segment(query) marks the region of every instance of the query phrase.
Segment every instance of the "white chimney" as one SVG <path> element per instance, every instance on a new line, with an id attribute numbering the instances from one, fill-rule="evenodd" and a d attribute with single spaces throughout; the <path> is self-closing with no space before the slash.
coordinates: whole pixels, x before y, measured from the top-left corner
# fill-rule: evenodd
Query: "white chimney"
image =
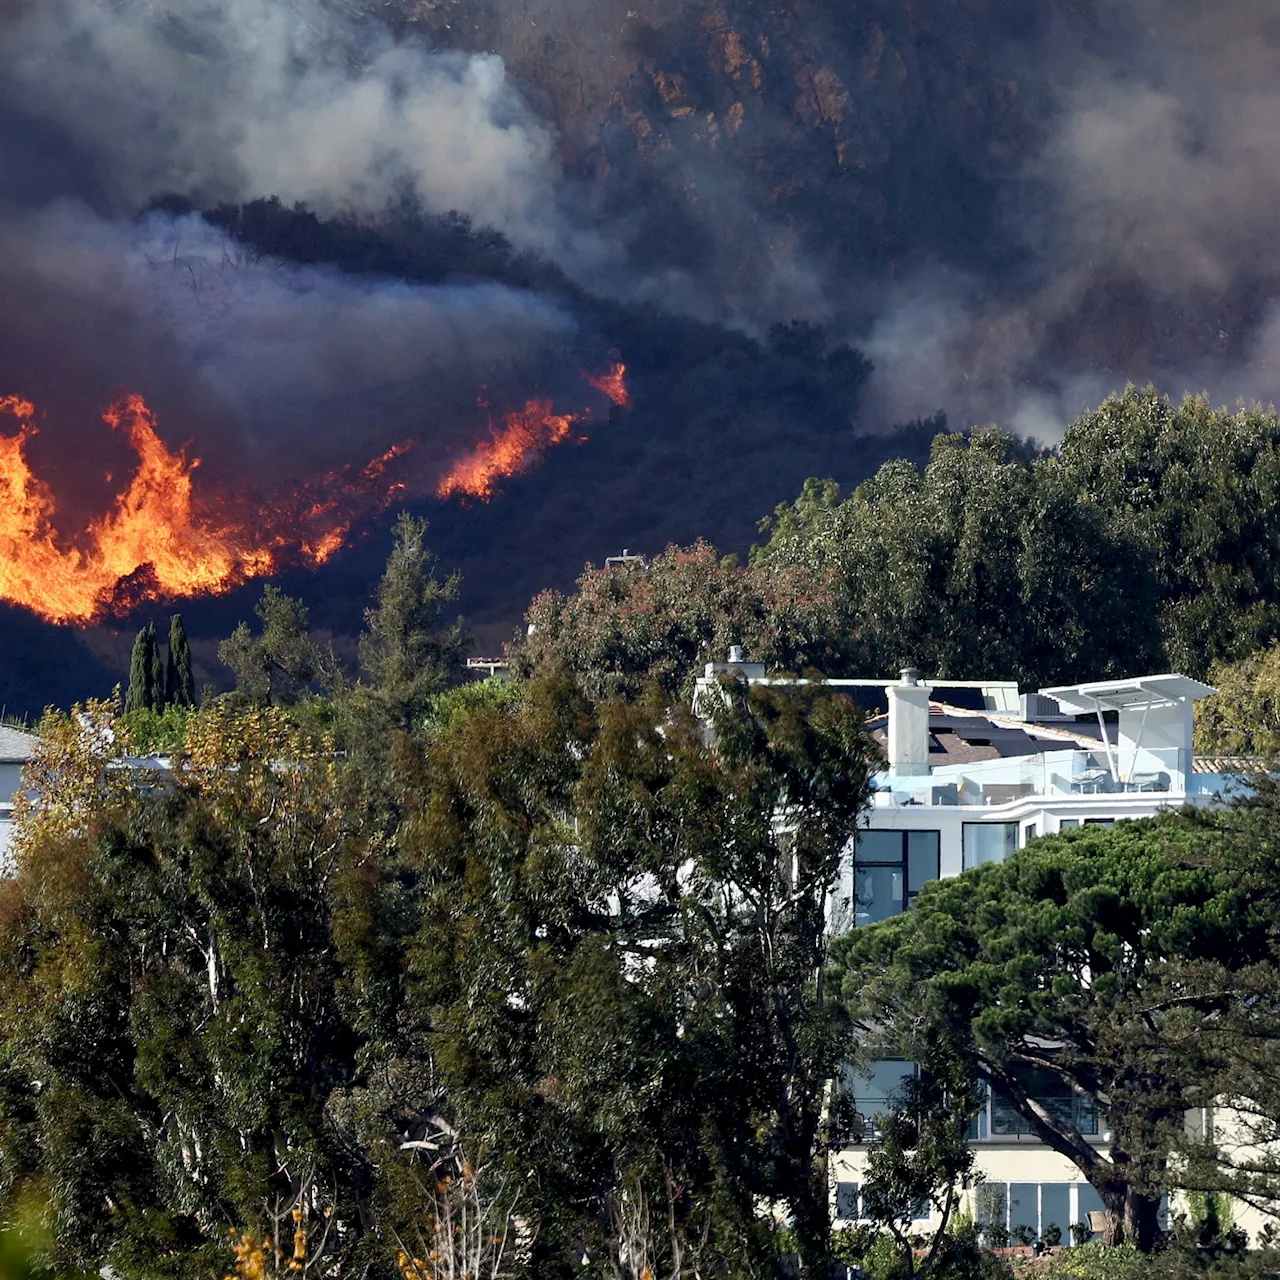
<path id="1" fill-rule="evenodd" d="M 929 774 L 929 694 L 927 689 L 919 684 L 919 672 L 914 668 L 904 668 L 901 673 L 901 683 L 885 687 L 888 706 L 888 734 L 887 753 L 890 776 L 916 776 Z"/>

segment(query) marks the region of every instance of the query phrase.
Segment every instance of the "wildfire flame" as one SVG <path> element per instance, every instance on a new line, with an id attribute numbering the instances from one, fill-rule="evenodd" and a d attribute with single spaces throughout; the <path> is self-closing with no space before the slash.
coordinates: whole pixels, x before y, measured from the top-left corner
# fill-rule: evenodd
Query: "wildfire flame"
<path id="1" fill-rule="evenodd" d="M 460 497 L 489 502 L 496 492 L 499 481 L 527 471 L 553 446 L 567 439 L 574 427 L 585 419 L 585 414 L 555 414 L 551 399 L 534 399 L 526 402 L 523 410 L 513 410 L 504 415 L 501 428 L 489 421 L 490 439 L 480 443 L 456 462 L 437 486 L 436 495 L 442 499 Z M 630 405 L 630 394 L 625 384 L 626 365 L 616 361 L 608 373 L 596 376 L 581 370 L 585 380 L 619 407 Z"/>
<path id="2" fill-rule="evenodd" d="M 397 446 L 352 477 L 337 472 L 312 486 L 326 496 L 301 512 L 295 503 L 282 503 L 252 522 L 220 519 L 196 504 L 191 477 L 200 460 L 170 450 L 159 437 L 155 417 L 140 396 L 131 395 L 107 409 L 102 418 L 112 429 L 126 433 L 139 462 L 132 478 L 107 515 L 90 523 L 78 545 L 60 546 L 53 522 L 58 506 L 48 486 L 33 474 L 25 456 L 25 444 L 36 433 L 34 404 L 13 396 L 0 398 L 0 411 L 18 419 L 18 433 L 0 437 L 0 598 L 26 607 L 52 622 L 85 624 L 137 601 L 217 593 L 276 570 L 290 556 L 317 565 L 340 548 L 354 518 L 355 499 L 382 490 L 377 506 L 391 499 L 401 486 L 382 484 L 386 468 L 407 446 Z"/>
<path id="3" fill-rule="evenodd" d="M 437 487 L 437 496 L 443 499 L 463 495 L 487 501 L 494 495 L 497 481 L 527 470 L 548 448 L 566 439 L 577 419 L 573 414 L 556 415 L 552 413 L 552 400 L 530 400 L 523 410 L 507 413 L 502 429 L 491 427 L 492 439 L 480 444 L 456 463 Z"/>
<path id="4" fill-rule="evenodd" d="M 31 471 L 25 448 L 37 431 L 35 404 L 16 396 L 0 396 L 0 413 L 18 420 L 16 434 L 0 436 L 0 600 L 20 604 L 53 623 L 90 624 L 146 601 L 220 593 L 294 563 L 317 567 L 332 557 L 345 543 L 356 520 L 388 506 L 408 490 L 391 472 L 414 442 L 396 444 L 363 466 L 346 466 L 319 477 L 293 493 L 254 504 L 245 494 L 223 493 L 212 503 L 199 499 L 191 479 L 201 460 L 170 449 L 159 435 L 156 418 L 141 396 L 129 395 L 103 412 L 103 422 L 126 437 L 138 460 L 132 477 L 106 514 L 90 522 L 79 536 L 63 539 L 54 523 L 59 505 L 48 485 Z M 492 498 L 500 480 L 525 471 L 589 417 L 589 413 L 556 413 L 551 399 L 531 399 L 519 410 L 506 413 L 499 428 L 490 420 L 490 438 L 459 459 L 437 488 L 437 497 Z M 616 362 L 606 374 L 582 376 L 616 407 L 630 404 L 624 365 Z"/>
<path id="5" fill-rule="evenodd" d="M 620 362 L 615 362 L 607 374 L 593 375 L 584 369 L 580 371 L 584 379 L 595 389 L 608 397 L 616 407 L 628 407 L 631 402 L 630 392 L 625 384 L 626 365 Z"/>

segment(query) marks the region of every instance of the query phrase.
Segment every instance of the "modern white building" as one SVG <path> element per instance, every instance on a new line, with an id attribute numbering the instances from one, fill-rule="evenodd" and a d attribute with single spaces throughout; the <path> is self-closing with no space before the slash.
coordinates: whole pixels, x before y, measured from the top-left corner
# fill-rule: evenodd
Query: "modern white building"
<path id="1" fill-rule="evenodd" d="M 1192 750 L 1193 704 L 1215 690 L 1183 675 L 1165 674 L 1020 692 L 1013 682 L 924 681 L 910 668 L 896 680 L 830 680 L 826 686 L 849 693 L 868 715 L 868 726 L 883 746 L 888 768 L 876 776 L 873 803 L 849 851 L 829 912 L 833 933 L 876 922 L 906 910 L 925 883 L 1005 858 L 1036 836 L 1154 815 L 1162 807 L 1217 804 L 1233 784 L 1234 774 L 1219 772 L 1223 762 L 1195 760 Z M 995 1094 L 970 1129 L 982 1181 L 967 1193 L 966 1211 L 976 1220 L 1000 1224 L 1015 1239 L 1067 1244 L 1085 1237 L 1091 1214 L 1101 1215 L 1102 1201 L 1073 1163 L 1036 1139 L 1016 1110 Z M 909 1061 L 881 1060 L 866 1077 L 849 1073 L 845 1081 L 862 1137 L 832 1159 L 836 1220 L 859 1220 L 860 1186 L 876 1119 L 915 1068 Z M 784 687 L 806 682 L 767 677 L 763 665 L 744 662 L 739 650 L 731 650 L 729 662 L 708 664 L 695 694 L 695 711 L 714 695 L 721 675 L 735 673 L 751 683 Z M 1108 1135 L 1087 1105 L 1047 1079 L 1038 1099 L 1051 1109 L 1067 1108 L 1079 1132 L 1105 1150 Z M 928 1229 L 931 1210 L 922 1208 L 921 1231 Z"/>

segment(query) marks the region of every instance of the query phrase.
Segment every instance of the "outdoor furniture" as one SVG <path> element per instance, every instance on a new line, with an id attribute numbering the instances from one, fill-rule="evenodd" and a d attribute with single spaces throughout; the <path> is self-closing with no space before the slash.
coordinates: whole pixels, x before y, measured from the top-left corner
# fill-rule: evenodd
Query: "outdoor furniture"
<path id="1" fill-rule="evenodd" d="M 1073 780 L 1073 791 L 1082 794 L 1095 794 L 1109 790 L 1112 779 L 1109 768 L 1092 767 L 1082 770 Z"/>
<path id="2" fill-rule="evenodd" d="M 1170 788 L 1170 775 L 1164 772 L 1131 773 L 1127 783 L 1127 790 L 1139 792 L 1167 792 Z"/>

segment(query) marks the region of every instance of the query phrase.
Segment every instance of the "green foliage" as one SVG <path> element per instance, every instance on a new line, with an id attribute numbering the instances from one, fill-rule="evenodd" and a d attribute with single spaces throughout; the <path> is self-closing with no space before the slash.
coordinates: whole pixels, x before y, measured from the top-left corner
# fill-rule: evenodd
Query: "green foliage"
<path id="1" fill-rule="evenodd" d="M 126 732 L 130 750 L 136 755 L 165 754 L 178 750 L 185 742 L 186 731 L 192 708 L 172 704 L 159 711 L 147 708 L 141 708 L 125 712 L 121 719 L 122 726 Z"/>
<path id="2" fill-rule="evenodd" d="M 275 585 L 267 585 L 255 610 L 262 627 L 256 637 L 247 623 L 239 623 L 230 637 L 219 644 L 218 656 L 235 676 L 235 700 L 243 705 L 262 706 L 293 705 L 306 692 L 319 672 L 320 658 L 308 632 L 308 611 L 301 601 L 285 596 Z"/>
<path id="3" fill-rule="evenodd" d="M 821 1133 L 825 1083 L 840 1059 L 844 1039 L 839 1017 L 821 994 L 826 902 L 850 823 L 866 800 L 871 750 L 854 707 L 842 699 L 820 698 L 808 712 L 783 698 L 732 692 L 710 750 L 686 711 L 653 701 L 592 705 L 570 683 L 534 681 L 497 696 L 448 697 L 455 709 L 428 745 L 417 785 L 423 803 L 407 850 L 428 886 L 414 974 L 415 998 L 432 1011 L 433 1045 L 455 1106 L 477 1118 L 539 1191 L 524 1210 L 537 1225 L 537 1269 L 549 1268 L 591 1220 L 589 1251 L 617 1257 L 630 1245 L 656 1252 L 662 1270 L 681 1251 L 707 1273 L 761 1274 L 773 1265 L 771 1201 L 787 1206 L 807 1263 L 825 1255 L 826 1190 Z M 787 833 L 780 833 L 772 819 L 783 796 L 789 800 Z"/>
<path id="4" fill-rule="evenodd" d="M 938 437 L 923 473 L 906 461 L 890 462 L 843 501 L 833 482 L 809 481 L 800 496 L 760 525 L 770 540 L 752 553 L 755 565 L 832 570 L 837 581 L 831 627 L 851 629 L 838 640 L 856 658 L 846 675 L 882 675 L 908 662 L 945 678 L 1003 675 L 1030 686 L 1167 668 L 1202 675 L 1214 661 L 1237 658 L 1261 646 L 1280 630 L 1280 423 L 1270 409 L 1214 410 L 1203 396 L 1174 404 L 1153 390 L 1128 388 L 1071 425 L 1054 455 L 1035 456 L 995 429 Z"/>
<path id="5" fill-rule="evenodd" d="M 436 575 L 438 559 L 426 546 L 427 523 L 402 512 L 395 527 L 393 548 L 377 590 L 377 605 L 365 611 L 365 633 L 360 640 L 360 666 L 370 682 L 358 691 L 387 727 L 408 731 L 420 720 L 436 694 L 456 680 L 462 662 L 465 640 L 457 623 L 443 629 L 439 624 L 443 610 L 457 601 L 460 579 L 456 574 L 442 583 Z"/>
<path id="6" fill-rule="evenodd" d="M 1242 1080 L 1243 1064 L 1260 1043 L 1280 1044 L 1275 1017 L 1276 974 L 1272 941 L 1278 911 L 1274 797 L 1244 809 L 1216 815 L 1189 812 L 1038 840 L 1015 857 L 927 887 L 907 915 L 850 934 L 833 944 L 836 972 L 852 1010 L 883 1031 L 889 1027 L 908 1056 L 942 1039 L 1015 1107 L 1033 1133 L 1076 1164 L 1099 1191 L 1111 1220 L 1111 1232 L 1147 1250 L 1153 1243 L 1159 1195 L 1177 1183 L 1171 1171 L 1176 1152 L 1200 1185 L 1244 1186 L 1262 1195 L 1271 1168 L 1234 1169 L 1222 1154 L 1190 1144 L 1183 1129 L 1186 1110 L 1255 1086 Z M 1112 1135 L 1106 1155 L 1086 1140 L 1072 1106 L 1036 1106 L 1027 1072 L 1041 1072 L 1036 1091 L 1089 1100 Z"/>
<path id="7" fill-rule="evenodd" d="M 155 635 L 153 625 L 149 624 L 137 632 L 131 655 L 129 681 L 124 705 L 126 711 L 150 711 L 156 708 L 154 681 L 155 655 Z"/>
<path id="8" fill-rule="evenodd" d="M 1150 575 L 1132 539 L 1108 526 L 1103 511 L 1076 491 L 1054 459 L 1027 459 L 1015 440 L 991 428 L 971 436 L 939 435 L 923 474 L 905 460 L 887 464 L 843 502 L 834 483 L 810 481 L 794 504 L 781 506 L 761 527 L 770 540 L 753 551 L 752 562 L 761 568 L 799 565 L 834 576 L 833 603 L 827 626 L 849 630 L 838 639 L 852 660 L 844 675 L 882 675 L 909 663 L 941 677 L 972 678 L 997 674 L 1028 685 L 1117 674 L 1145 665 L 1157 648 Z"/>
<path id="9" fill-rule="evenodd" d="M 174 614 L 170 620 L 169 642 L 165 674 L 165 701 L 170 707 L 190 708 L 195 706 L 195 689 L 191 650 L 181 614 Z"/>
<path id="10" fill-rule="evenodd" d="M 1207 679 L 1219 691 L 1196 704 L 1194 746 L 1197 753 L 1212 756 L 1249 756 L 1270 760 L 1280 757 L 1280 641 L 1273 641 L 1270 645 L 1235 662 L 1218 662 L 1211 668 Z"/>
<path id="11" fill-rule="evenodd" d="M 349 781 L 324 740 L 309 740 L 275 708 L 240 712 L 218 706 L 189 714 L 182 771 L 158 786 L 138 788 L 111 761 L 128 746 L 125 733 L 85 732 L 82 725 L 112 728 L 108 710 L 46 721 L 30 782 L 34 794 L 22 818 L 17 877 L 0 887 L 0 1024 L 15 1075 L 26 1082 L 27 1112 L 4 1117 L 0 1168 L 33 1163 L 50 1196 L 54 1241 L 63 1265 L 202 1274 L 202 1258 L 228 1222 L 248 1224 L 280 1196 L 311 1187 L 349 1222 L 358 1222 L 380 1190 L 370 1159 L 395 1163 L 396 1112 L 412 1094 L 377 1096 L 360 1063 L 361 1044 L 382 1044 L 381 1070 L 392 1064 L 398 981 L 387 950 L 406 923 L 393 907 L 394 891 L 373 854 L 377 838 L 351 800 Z M 335 1098 L 364 1086 L 363 1129 L 351 1131 Z"/>
<path id="12" fill-rule="evenodd" d="M 201 709 L 130 712 L 123 722 L 106 703 L 47 717 L 21 802 L 16 877 L 0 886 L 0 1209 L 31 1184 L 46 1188 L 60 1267 L 193 1277 L 216 1268 L 227 1224 L 240 1233 L 301 1196 L 335 1214 L 328 1267 L 393 1275 L 396 1240 L 435 1240 L 450 1168 L 501 1216 L 517 1193 L 540 1277 L 572 1272 L 584 1246 L 598 1259 L 681 1257 L 711 1273 L 770 1275 L 780 1265 L 772 1202 L 787 1207 L 807 1267 L 826 1257 L 825 1089 L 849 1045 L 842 1012 L 824 996 L 825 910 L 848 830 L 867 799 L 873 749 L 854 706 L 839 696 L 795 701 L 730 685 L 712 749 L 685 707 L 654 700 L 589 704 L 569 682 L 486 682 L 436 694 L 420 727 L 377 756 L 337 751 L 306 708 L 217 701 Z M 118 762 L 168 722 L 185 722 L 172 773 L 135 775 Z M 786 799 L 787 830 L 772 820 Z"/>
<path id="13" fill-rule="evenodd" d="M 670 547 L 651 562 L 586 570 L 573 593 L 542 592 L 527 612 L 527 632 L 509 652 L 517 669 L 527 674 L 571 674 L 594 697 L 637 696 L 654 680 L 669 694 L 687 695 L 704 662 L 724 659 L 730 644 L 743 644 L 749 659 L 791 671 L 842 663 L 825 639 L 831 632 L 834 602 L 824 575 L 801 568 L 742 567 L 720 557 L 711 544 L 702 541 L 689 548 Z"/>
<path id="14" fill-rule="evenodd" d="M 1110 1247 L 1096 1243 L 1090 1243 L 1059 1253 L 1042 1273 L 1048 1280 L 1262 1280 L 1275 1275 L 1280 1257 L 1273 1249 L 1223 1251 L 1198 1247 L 1193 1241 L 1179 1238 L 1160 1253 L 1144 1254 L 1126 1245 Z"/>
<path id="15" fill-rule="evenodd" d="M 1186 397 L 1176 405 L 1153 390 L 1129 388 L 1073 424 L 1060 443 L 1060 466 L 1073 487 L 1106 512 L 1110 527 L 1138 541 L 1160 587 L 1159 614 L 1166 668 L 1200 675 L 1215 661 L 1240 657 L 1261 647 L 1280 630 L 1280 532 L 1276 522 L 1280 504 L 1280 421 L 1272 408 L 1214 409 L 1206 396 Z"/>
<path id="16" fill-rule="evenodd" d="M 149 642 L 148 646 L 150 665 L 148 684 L 150 695 L 149 707 L 158 712 L 163 711 L 166 703 L 166 686 L 164 662 L 155 630 L 154 622 L 148 624 Z"/>
<path id="17" fill-rule="evenodd" d="M 1131 1245 L 1106 1246 L 1098 1243 L 1085 1243 L 1055 1257 L 1049 1272 L 1052 1276 L 1072 1280 L 1137 1280 L 1149 1271 L 1149 1259 Z"/>
<path id="18" fill-rule="evenodd" d="M 497 677 L 460 685 L 433 698 L 423 724 L 423 728 L 427 737 L 459 732 L 474 717 L 491 715 L 517 705 L 523 694 L 518 684 Z"/>
<path id="19" fill-rule="evenodd" d="M 869 1147 L 861 1185 L 862 1216 L 869 1221 L 855 1230 L 848 1244 L 856 1253 L 860 1246 L 874 1275 L 954 1269 L 959 1265 L 960 1243 L 956 1234 L 961 1222 L 960 1188 L 969 1184 L 974 1170 L 974 1150 L 965 1138 L 968 1122 L 985 1102 L 969 1063 L 959 1054 L 950 1051 L 943 1038 L 933 1038 L 920 1056 L 918 1076 L 905 1082 L 893 1106 L 876 1120 L 878 1140 Z M 937 1224 L 931 1234 L 916 1227 L 918 1207 L 926 1203 L 937 1214 Z"/>

